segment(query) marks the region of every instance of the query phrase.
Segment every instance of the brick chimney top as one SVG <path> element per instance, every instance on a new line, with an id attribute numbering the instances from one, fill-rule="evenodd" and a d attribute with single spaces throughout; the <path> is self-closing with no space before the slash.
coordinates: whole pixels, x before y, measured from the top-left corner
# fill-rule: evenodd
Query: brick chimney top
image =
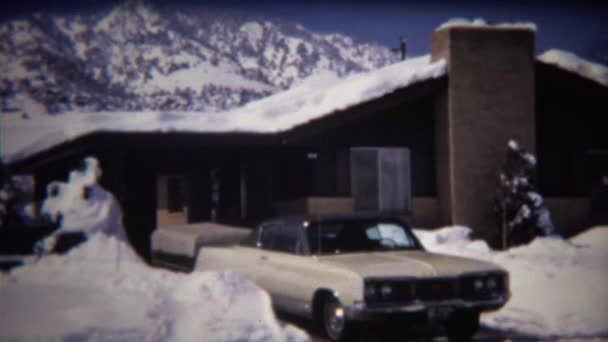
<path id="1" fill-rule="evenodd" d="M 532 23 L 504 23 L 490 24 L 481 19 L 476 19 L 472 21 L 461 19 L 452 19 L 440 25 L 432 32 L 431 43 L 431 61 L 435 61 L 443 58 L 447 60 L 448 66 L 451 64 L 451 54 L 456 51 L 464 53 L 479 53 L 478 48 L 501 49 L 498 45 L 502 45 L 502 49 L 507 50 L 515 49 L 520 50 L 523 48 L 528 51 L 530 58 L 533 58 L 534 50 L 534 38 L 536 31 L 536 25 Z"/>

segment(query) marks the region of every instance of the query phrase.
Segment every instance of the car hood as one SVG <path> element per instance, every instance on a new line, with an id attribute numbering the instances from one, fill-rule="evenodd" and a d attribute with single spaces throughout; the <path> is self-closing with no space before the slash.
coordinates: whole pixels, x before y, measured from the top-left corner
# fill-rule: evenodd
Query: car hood
<path id="1" fill-rule="evenodd" d="M 465 273 L 470 273 L 492 271 L 503 271 L 503 269 L 491 263 L 466 258 L 444 255 L 422 251 L 397 251 L 393 252 L 380 252 L 350 253 L 318 256 L 319 262 L 330 265 L 348 269 L 358 274 L 362 277 L 411 277 L 456 276 Z"/>

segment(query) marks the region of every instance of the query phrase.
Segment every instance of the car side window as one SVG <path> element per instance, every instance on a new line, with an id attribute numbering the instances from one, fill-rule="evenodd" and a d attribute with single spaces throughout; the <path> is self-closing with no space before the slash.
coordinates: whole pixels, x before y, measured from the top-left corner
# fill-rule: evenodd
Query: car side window
<path id="1" fill-rule="evenodd" d="M 301 254 L 303 248 L 301 245 L 300 239 L 298 237 L 298 230 L 297 226 L 284 225 L 280 233 L 280 237 L 279 242 L 277 246 L 277 250 L 293 254 Z"/>
<path id="2" fill-rule="evenodd" d="M 301 254 L 303 247 L 298 242 L 297 229 L 287 226 L 279 224 L 270 224 L 262 227 L 262 234 L 261 238 L 262 248 L 268 250 L 283 252 L 294 254 Z"/>
<path id="3" fill-rule="evenodd" d="M 258 229 L 255 229 L 244 239 L 240 242 L 240 245 L 243 246 L 251 247 L 255 247 L 257 246 L 257 242 L 259 231 Z"/>
<path id="4" fill-rule="evenodd" d="M 261 227 L 262 230 L 260 238 L 261 248 L 269 250 L 274 250 L 276 243 L 276 238 L 280 228 L 279 224 L 268 224 Z"/>

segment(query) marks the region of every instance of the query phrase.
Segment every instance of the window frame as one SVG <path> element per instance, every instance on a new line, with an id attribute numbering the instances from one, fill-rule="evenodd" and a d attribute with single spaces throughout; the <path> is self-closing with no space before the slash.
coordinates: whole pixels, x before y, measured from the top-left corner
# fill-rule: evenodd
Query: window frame
<path id="1" fill-rule="evenodd" d="M 307 255 L 307 247 L 303 238 L 302 231 L 298 225 L 287 224 L 283 222 L 271 222 L 260 225 L 259 229 L 258 240 L 257 247 L 266 251 L 282 253 L 294 255 Z M 272 238 L 268 241 L 264 241 L 264 237 L 270 233 Z M 277 228 L 273 231 L 269 230 L 269 228 Z"/>
<path id="2" fill-rule="evenodd" d="M 389 218 L 358 218 L 356 219 L 332 219 L 313 221 L 307 225 L 304 234 L 304 238 L 310 255 L 315 255 L 319 256 L 328 255 L 333 255 L 330 253 L 325 253 L 318 251 L 313 251 L 310 241 L 311 235 L 313 232 L 309 229 L 316 229 L 320 226 L 338 223 L 344 224 L 350 221 L 374 221 L 376 224 L 385 223 L 395 224 L 402 227 L 405 233 L 407 238 L 413 242 L 412 246 L 408 248 L 401 248 L 382 250 L 377 251 L 380 252 L 401 251 L 414 250 L 426 251 L 416 236 L 409 225 L 401 219 Z M 372 251 L 341 251 L 340 254 L 359 253 L 367 253 Z"/>

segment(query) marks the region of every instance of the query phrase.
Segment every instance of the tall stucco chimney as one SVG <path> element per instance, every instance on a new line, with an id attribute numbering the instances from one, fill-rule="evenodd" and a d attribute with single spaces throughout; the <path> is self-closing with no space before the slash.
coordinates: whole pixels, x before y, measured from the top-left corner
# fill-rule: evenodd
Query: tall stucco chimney
<path id="1" fill-rule="evenodd" d="M 504 159 L 508 140 L 516 139 L 528 150 L 535 152 L 535 101 L 534 48 L 535 30 L 531 26 L 481 26 L 465 25 L 442 27 L 433 32 L 431 43 L 432 60 L 445 59 L 448 67 L 448 88 L 437 102 L 436 119 L 438 189 L 441 217 L 444 224 L 456 224 L 470 226 L 479 237 L 494 239 L 498 236 L 498 228 L 492 209 L 492 200 L 495 192 L 498 171 Z"/>

